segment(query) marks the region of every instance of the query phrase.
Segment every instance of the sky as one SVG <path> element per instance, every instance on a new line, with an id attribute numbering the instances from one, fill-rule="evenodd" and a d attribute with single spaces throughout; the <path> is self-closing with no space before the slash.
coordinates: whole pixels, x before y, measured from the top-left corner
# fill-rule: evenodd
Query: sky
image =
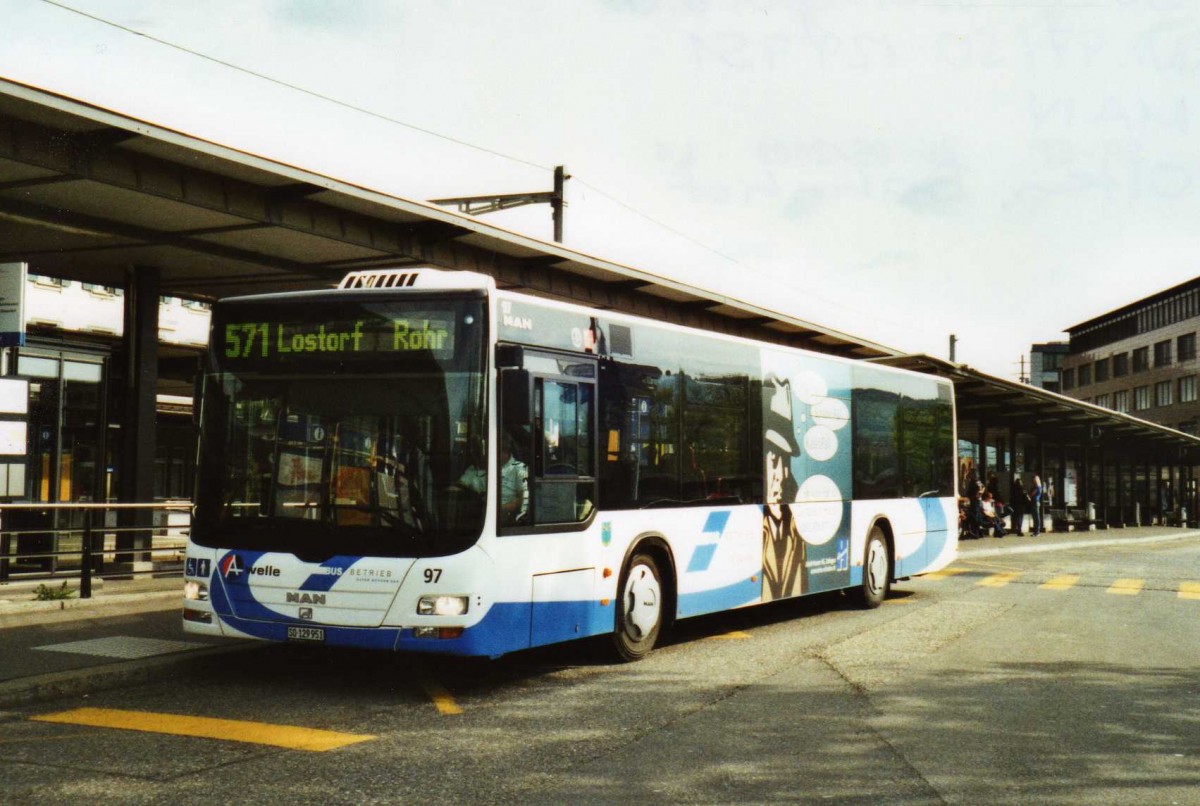
<path id="1" fill-rule="evenodd" d="M 0 77 L 58 92 L 220 143 L 409 199 L 549 190 L 553 165 L 568 168 L 564 245 L 900 349 L 947 357 L 949 334 L 958 336 L 957 359 L 997 376 L 1016 378 L 1032 343 L 1065 339 L 1064 329 L 1200 273 L 1200 2 L 1004 2 L 754 2 L 747 0 L 510 0 L 491 4 L 425 0 L 255 0 L 163 3 L 138 0 L 0 0 L 6 36 L 0 51 Z M 542 206 L 486 216 L 486 221 L 549 241 L 552 236 L 549 208 Z"/>

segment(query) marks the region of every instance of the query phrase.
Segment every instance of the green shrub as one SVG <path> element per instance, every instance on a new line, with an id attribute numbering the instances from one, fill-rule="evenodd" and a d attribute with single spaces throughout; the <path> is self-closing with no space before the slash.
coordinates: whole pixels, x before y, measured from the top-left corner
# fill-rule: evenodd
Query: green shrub
<path id="1" fill-rule="evenodd" d="M 60 587 L 51 587 L 45 584 L 40 584 L 35 591 L 35 601 L 47 601 L 69 599 L 76 593 L 73 589 L 68 588 L 68 584 L 65 580 Z"/>

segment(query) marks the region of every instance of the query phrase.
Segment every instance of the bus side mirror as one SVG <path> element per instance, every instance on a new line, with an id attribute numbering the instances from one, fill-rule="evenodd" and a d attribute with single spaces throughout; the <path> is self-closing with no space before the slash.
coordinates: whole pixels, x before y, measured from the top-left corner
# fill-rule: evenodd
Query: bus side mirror
<path id="1" fill-rule="evenodd" d="M 501 426 L 509 433 L 517 433 L 528 429 L 532 422 L 531 389 L 531 377 L 528 371 L 520 369 L 503 369 L 500 373 L 500 386 Z"/>
<path id="2" fill-rule="evenodd" d="M 523 349 L 521 345 L 507 344 L 499 344 L 495 350 L 495 363 L 496 367 L 501 369 L 510 368 L 521 368 L 524 363 Z"/>

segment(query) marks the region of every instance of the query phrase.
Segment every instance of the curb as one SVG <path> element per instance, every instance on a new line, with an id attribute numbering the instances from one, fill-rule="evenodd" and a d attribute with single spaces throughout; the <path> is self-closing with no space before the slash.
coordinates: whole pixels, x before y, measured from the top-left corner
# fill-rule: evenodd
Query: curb
<path id="1" fill-rule="evenodd" d="M 1156 543 L 1188 539 L 1200 537 L 1200 531 L 1190 530 L 1183 533 L 1138 537 L 1092 539 L 1050 544 L 1012 545 L 990 549 L 984 549 L 968 551 L 959 550 L 956 562 L 976 557 L 992 557 L 1016 554 L 1036 553 L 1102 546 L 1121 545 L 1140 543 Z"/>
<path id="2" fill-rule="evenodd" d="M 120 594 L 107 594 L 98 598 L 49 601 L 11 602 L 0 605 L 0 629 L 35 625 L 83 619 L 102 616 L 123 615 L 166 610 L 182 606 L 182 590 L 170 590 Z"/>
<path id="3" fill-rule="evenodd" d="M 95 667 L 51 673 L 0 683 L 0 708 L 18 707 L 54 699 L 91 694 L 99 691 L 152 682 L 168 669 L 186 660 L 197 660 L 256 648 L 257 644 L 218 646 L 182 651 L 162 656 L 131 661 L 121 661 Z"/>

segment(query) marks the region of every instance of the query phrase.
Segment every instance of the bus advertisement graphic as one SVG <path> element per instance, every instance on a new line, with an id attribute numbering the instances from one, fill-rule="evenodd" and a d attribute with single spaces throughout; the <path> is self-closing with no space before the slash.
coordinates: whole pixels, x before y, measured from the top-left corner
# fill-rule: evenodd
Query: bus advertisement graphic
<path id="1" fill-rule="evenodd" d="M 851 480 L 850 407 L 851 369 L 843 364 L 814 357 L 763 351 L 763 432 L 765 487 L 763 514 L 763 601 L 843 587 L 849 584 L 849 525 Z"/>

